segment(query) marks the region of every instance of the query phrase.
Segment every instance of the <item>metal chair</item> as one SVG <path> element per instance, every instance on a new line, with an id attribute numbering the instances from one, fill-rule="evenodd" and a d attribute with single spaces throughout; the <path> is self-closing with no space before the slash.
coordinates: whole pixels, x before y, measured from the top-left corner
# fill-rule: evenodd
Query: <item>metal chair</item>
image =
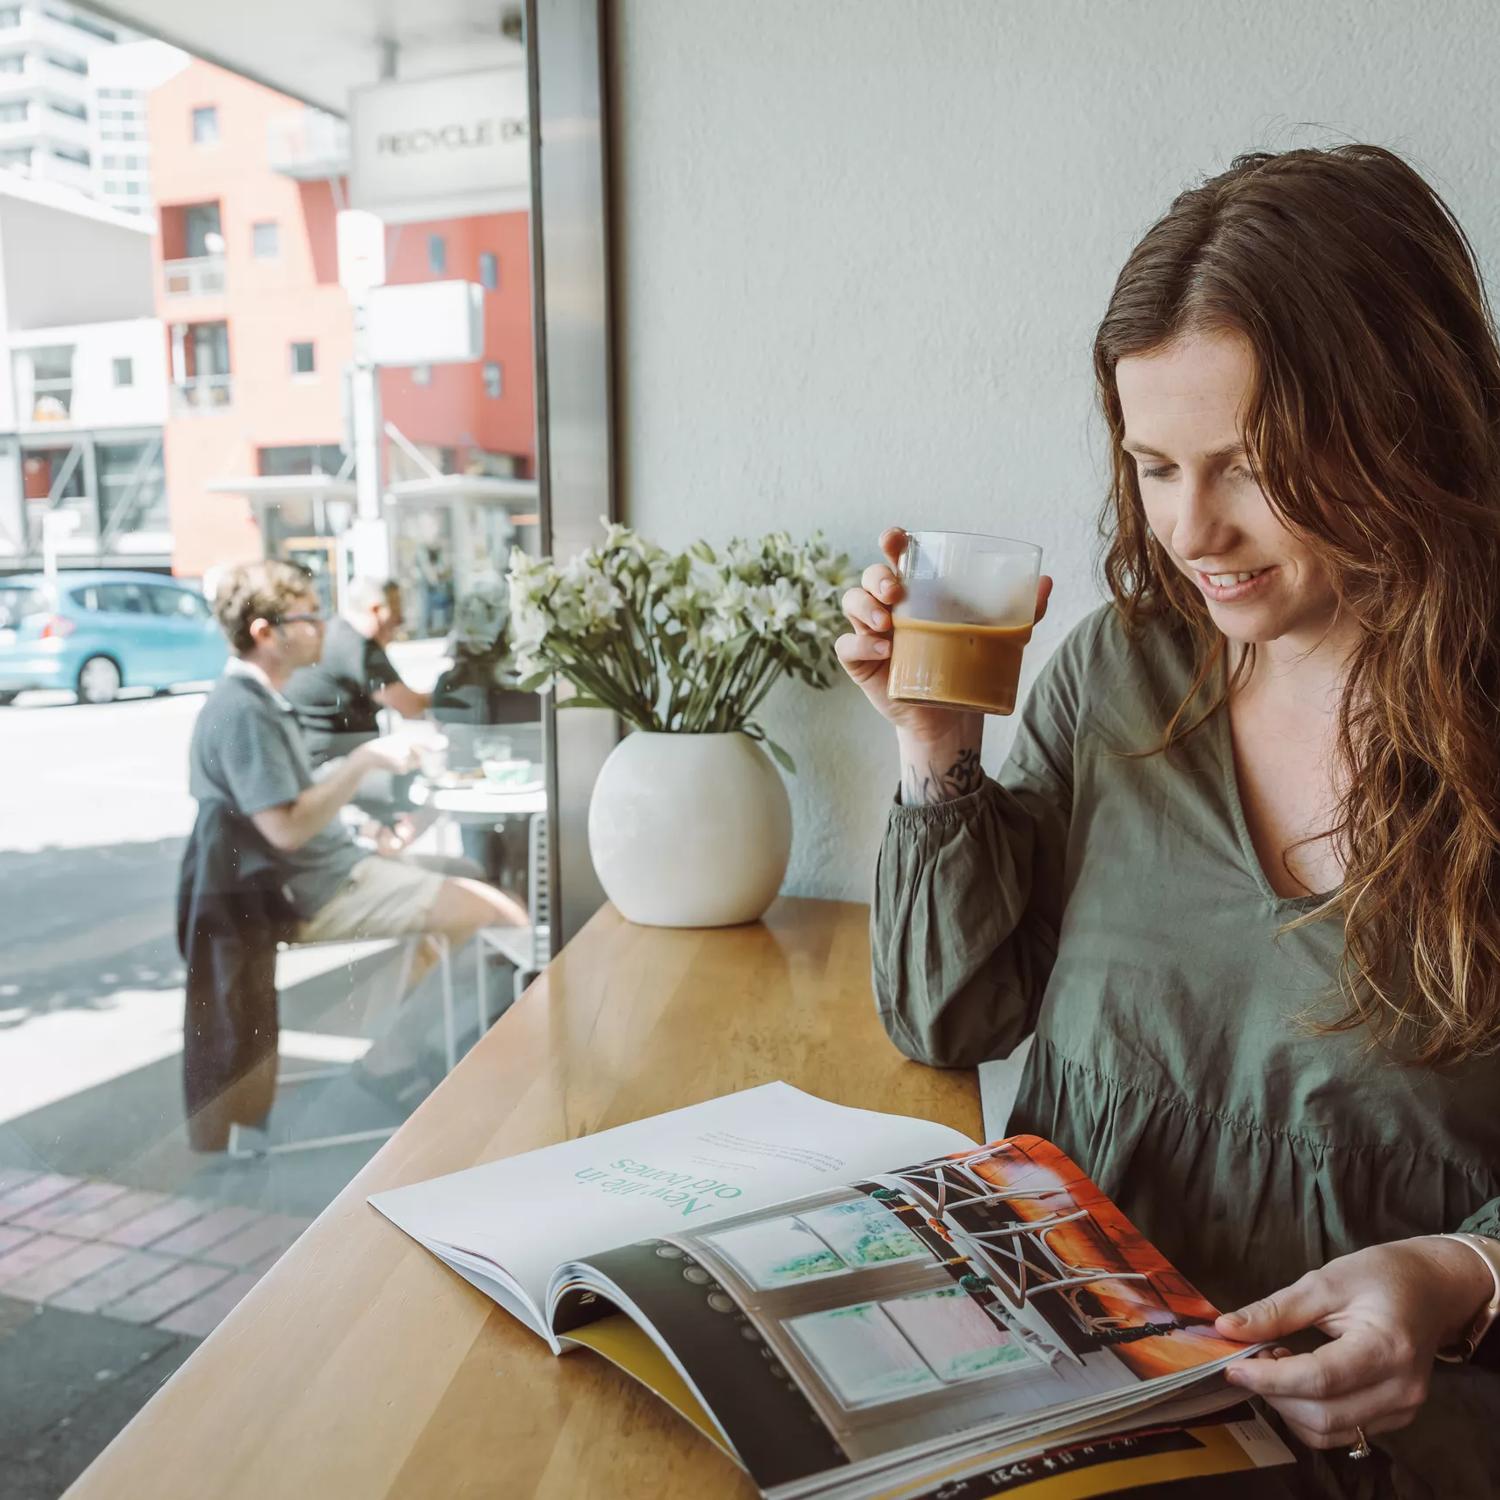
<path id="1" fill-rule="evenodd" d="M 388 1127 L 273 1143 L 267 1130 L 235 1123 L 230 1126 L 227 1154 L 230 1158 L 245 1159 L 353 1144 L 390 1137 L 397 1127 Z M 446 1071 L 451 1071 L 457 1062 L 457 1041 L 450 943 L 444 934 L 417 933 L 401 935 L 393 940 L 405 945 L 397 993 L 404 996 L 418 944 L 429 940 L 437 946 L 443 1007 Z M 345 1076 L 346 1068 L 332 1067 L 277 1072 L 276 1088 Z M 310 943 L 281 942 L 277 946 L 278 953 L 298 949 L 334 946 L 367 947 L 389 943 L 390 938 L 362 940 L 332 939 Z M 481 1035 L 487 1018 L 481 995 L 478 1010 Z"/>
<path id="2" fill-rule="evenodd" d="M 529 816 L 527 836 L 527 899 L 529 924 L 526 928 L 490 927 L 479 930 L 476 946 L 479 1008 L 482 1032 L 489 1027 L 487 957 L 491 951 L 499 953 L 513 965 L 513 1000 L 518 1000 L 527 986 L 550 960 L 550 914 L 548 886 L 547 814 L 540 811 Z"/>

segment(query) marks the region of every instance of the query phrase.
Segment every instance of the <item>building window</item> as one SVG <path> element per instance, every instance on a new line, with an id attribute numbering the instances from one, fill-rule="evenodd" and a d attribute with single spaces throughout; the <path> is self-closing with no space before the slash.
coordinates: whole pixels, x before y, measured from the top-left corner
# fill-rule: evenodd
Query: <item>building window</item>
<path id="1" fill-rule="evenodd" d="M 82 105 L 68 101 L 48 100 L 48 107 L 52 112 L 62 117 L 80 120 L 88 120 L 87 109 Z"/>
<path id="2" fill-rule="evenodd" d="M 82 149 L 58 145 L 54 145 L 51 152 L 57 159 L 64 160 L 86 167 L 91 164 L 90 152 Z"/>
<path id="3" fill-rule="evenodd" d="M 255 258 L 271 259 L 279 257 L 279 225 L 277 221 L 258 221 L 252 224 L 252 253 Z"/>
<path id="4" fill-rule="evenodd" d="M 82 57 L 68 54 L 63 54 L 50 51 L 44 54 L 45 62 L 62 70 L 87 77 L 88 70 L 87 63 Z"/>
<path id="5" fill-rule="evenodd" d="M 344 451 L 336 445 L 293 445 L 262 447 L 257 450 L 257 471 L 262 476 L 307 476 L 317 474 L 338 474 L 343 470 L 345 459 Z"/>
<path id="6" fill-rule="evenodd" d="M 106 42 L 113 43 L 118 39 L 118 34 L 114 29 L 101 22 L 80 13 L 67 11 L 49 6 L 44 12 L 51 18 Z"/>
<path id="7" fill-rule="evenodd" d="M 116 387 L 129 387 L 134 385 L 133 357 L 116 357 L 112 359 L 113 382 Z"/>
<path id="8" fill-rule="evenodd" d="M 30 168 L 32 159 L 32 150 L 28 147 L 0 149 L 0 167 L 17 168 Z"/>
<path id="9" fill-rule="evenodd" d="M 24 121 L 28 118 L 28 102 L 23 100 L 0 102 L 0 123 L 12 123 Z"/>
<path id="10" fill-rule="evenodd" d="M 494 291 L 498 289 L 498 258 L 495 253 L 486 251 L 481 253 L 479 259 L 480 280 L 485 290 Z"/>
<path id="11" fill-rule="evenodd" d="M 428 234 L 428 266 L 431 273 L 441 275 L 446 272 L 447 264 L 446 239 L 442 234 Z"/>
<path id="12" fill-rule="evenodd" d="M 411 367 L 411 378 L 414 385 L 425 387 L 431 385 L 432 369 L 431 364 L 419 364 Z"/>
<path id="13" fill-rule="evenodd" d="M 18 27 L 21 23 L 21 8 L 17 6 L 7 6 L 0 9 L 0 29 L 7 29 Z"/>
<path id="14" fill-rule="evenodd" d="M 503 372 L 501 364 L 497 362 L 486 362 L 483 367 L 483 378 L 486 397 L 499 398 L 503 395 Z"/>
<path id="15" fill-rule="evenodd" d="M 16 53 L 0 57 L 0 73 L 6 73 L 19 74 L 25 71 L 25 53 Z"/>
<path id="16" fill-rule="evenodd" d="M 192 139 L 195 144 L 204 145 L 216 144 L 220 138 L 216 105 L 194 107 L 191 112 L 191 127 Z"/>
<path id="17" fill-rule="evenodd" d="M 312 341 L 306 342 L 294 342 L 290 345 L 291 357 L 291 371 L 293 375 L 306 375 L 315 373 L 315 347 Z"/>

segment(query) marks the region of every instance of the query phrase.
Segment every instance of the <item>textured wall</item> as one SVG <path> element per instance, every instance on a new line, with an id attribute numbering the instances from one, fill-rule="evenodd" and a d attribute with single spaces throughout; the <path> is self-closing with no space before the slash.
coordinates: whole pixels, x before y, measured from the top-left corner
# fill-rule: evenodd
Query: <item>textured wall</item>
<path id="1" fill-rule="evenodd" d="M 1500 10 L 1482 0 L 1449 0 L 1425 13 L 1398 0 L 1305 5 L 1296 0 L 930 0 L 919 6 L 892 0 L 616 0 L 612 12 L 624 490 L 628 519 L 666 544 L 773 527 L 823 529 L 864 563 L 885 523 L 993 530 L 1039 541 L 1058 586 L 1031 653 L 1033 668 L 1097 599 L 1095 517 L 1103 490 L 1102 429 L 1093 412 L 1088 346 L 1121 262 L 1176 191 L 1243 151 L 1366 138 L 1406 153 L 1450 201 L 1489 271 L 1500 251 L 1500 100 L 1493 83 Z M 848 685 L 824 695 L 784 686 L 771 700 L 770 730 L 795 753 L 793 892 L 865 896 L 895 770 L 892 736 Z M 1007 744 L 1007 722 L 991 719 L 985 761 L 996 767 Z"/>

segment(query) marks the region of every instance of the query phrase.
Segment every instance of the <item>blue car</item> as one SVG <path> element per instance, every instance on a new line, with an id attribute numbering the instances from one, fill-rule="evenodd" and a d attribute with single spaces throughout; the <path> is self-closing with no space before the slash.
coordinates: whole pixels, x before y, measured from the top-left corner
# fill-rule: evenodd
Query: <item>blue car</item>
<path id="1" fill-rule="evenodd" d="M 210 680 L 221 672 L 227 657 L 227 645 L 203 595 L 195 587 L 162 575 L 122 571 L 67 571 L 58 575 L 55 595 L 41 573 L 0 577 L 0 704 L 8 704 L 27 689 L 62 689 L 74 691 L 82 703 L 104 703 L 113 700 L 122 688 L 141 687 L 164 690 L 177 684 Z"/>

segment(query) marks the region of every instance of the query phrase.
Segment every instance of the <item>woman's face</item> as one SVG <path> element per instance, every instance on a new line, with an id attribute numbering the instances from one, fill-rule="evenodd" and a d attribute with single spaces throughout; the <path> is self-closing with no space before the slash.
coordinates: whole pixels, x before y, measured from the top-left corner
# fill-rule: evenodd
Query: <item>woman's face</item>
<path id="1" fill-rule="evenodd" d="M 1252 477 L 1240 434 L 1254 372 L 1252 353 L 1246 341 L 1234 334 L 1192 334 L 1156 352 L 1119 360 L 1115 375 L 1125 424 L 1124 448 L 1133 457 L 1147 522 L 1168 555 L 1202 593 L 1213 621 L 1231 641 L 1262 644 L 1284 638 L 1310 645 L 1324 637 L 1336 614 L 1337 596 L 1327 572 L 1308 547 L 1283 524 Z"/>

